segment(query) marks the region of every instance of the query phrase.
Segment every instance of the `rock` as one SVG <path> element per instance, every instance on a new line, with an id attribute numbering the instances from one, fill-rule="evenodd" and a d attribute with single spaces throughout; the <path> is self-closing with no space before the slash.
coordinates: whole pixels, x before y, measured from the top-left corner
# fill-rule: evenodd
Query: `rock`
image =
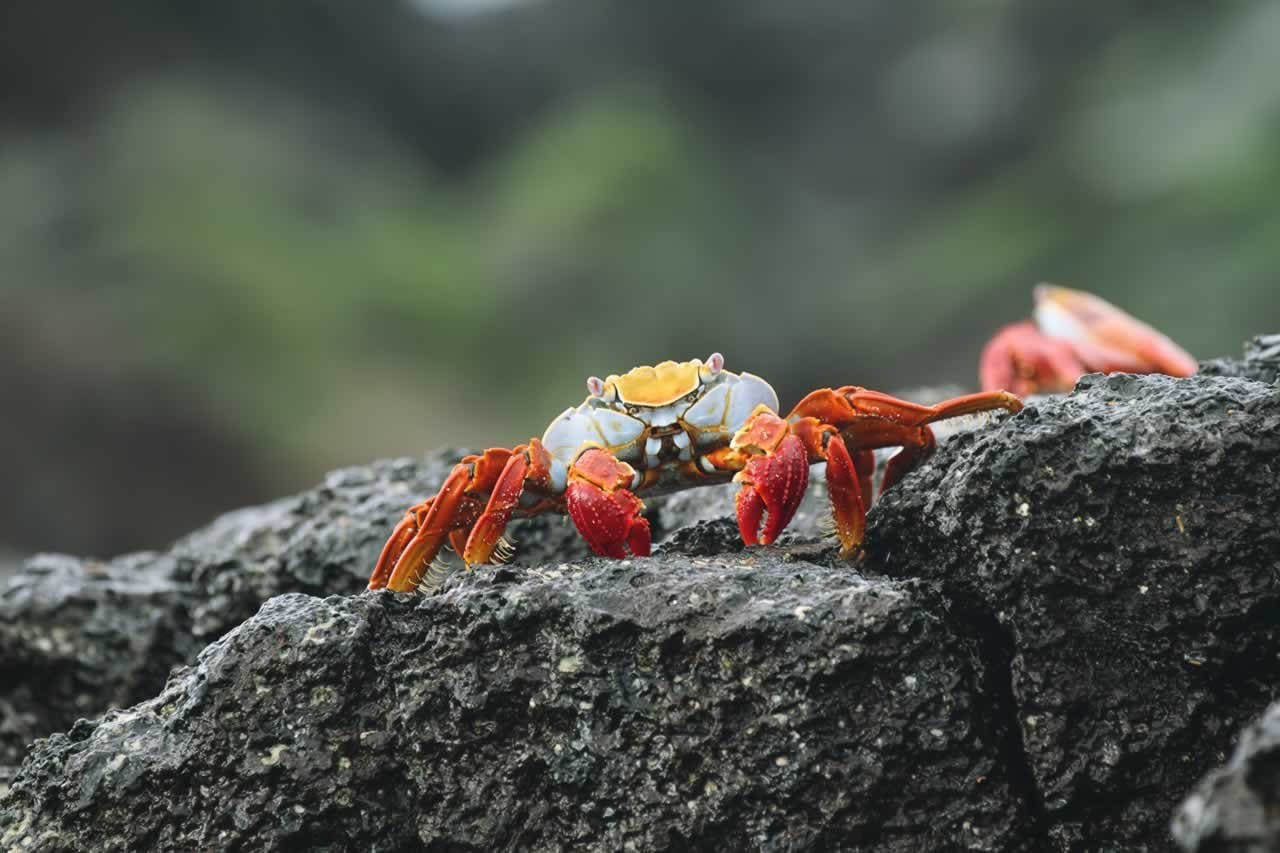
<path id="1" fill-rule="evenodd" d="M 775 548 L 740 550 L 722 493 L 703 489 L 650 505 L 663 539 L 658 557 L 622 562 L 583 560 L 572 528 L 557 521 L 524 533 L 525 565 L 454 575 L 434 597 L 366 593 L 322 600 L 297 593 L 274 598 L 236 628 L 261 599 L 294 588 L 321 594 L 360 586 L 392 522 L 448 468 L 392 463 L 335 474 L 320 490 L 216 523 L 173 549 L 167 594 L 195 648 L 231 629 L 152 699 L 36 743 L 0 801 L 0 849 L 226 848 L 321 849 L 659 848 L 1084 850 L 1169 850 L 1168 815 L 1206 769 L 1224 761 L 1232 733 L 1266 706 L 1280 670 L 1280 530 L 1280 386 L 1209 371 L 1194 378 L 1087 376 L 1071 396 L 1041 399 L 1021 414 L 955 436 L 871 511 L 866 558 L 850 566 L 806 523 Z"/>
<path id="2" fill-rule="evenodd" d="M 1255 337 L 1245 344 L 1243 360 L 1229 359 L 1216 359 L 1201 364 L 1201 375 L 1232 376 L 1251 379 L 1267 383 L 1274 383 L 1280 380 L 1280 333 Z"/>
<path id="3" fill-rule="evenodd" d="M 68 728 L 73 721 L 155 696 L 173 665 L 191 661 L 197 651 L 252 615 L 270 597 L 287 592 L 326 593 L 361 590 L 386 537 L 407 507 L 434 492 L 463 451 L 442 451 L 421 462 L 397 460 L 334 472 L 317 488 L 290 498 L 230 513 L 179 541 L 167 555 L 137 554 L 105 562 L 50 555 L 36 557 L 0 588 L 0 768 L 17 763 L 31 739 Z M 585 556 L 589 549 L 563 519 L 541 518 L 517 522 L 511 527 L 521 546 L 516 564 Z"/>
<path id="4" fill-rule="evenodd" d="M 68 728 L 80 717 L 97 715 L 111 705 L 125 706 L 156 694 L 163 685 L 173 662 L 196 652 L 173 604 L 181 598 L 181 585 L 173 579 L 173 558 L 141 553 L 104 564 L 51 556 L 36 558 L 0 592 L 0 767 L 17 764 L 33 738 Z"/>
<path id="5" fill-rule="evenodd" d="M 620 563 L 595 560 L 550 571 L 513 568 L 452 578 L 437 596 L 279 597 L 177 674 L 159 697 L 48 739 L 33 753 L 7 799 L 0 822 L 0 847 L 19 850 L 164 848 L 169 849 L 659 849 L 825 848 L 863 844 L 886 850 L 919 850 L 959 842 L 972 849 L 1005 849 L 1027 822 L 999 764 L 1000 720 L 983 693 L 983 661 L 932 590 L 786 559 L 777 551 L 698 561 L 666 557 Z"/>
<path id="6" fill-rule="evenodd" d="M 1043 401 L 997 427 L 956 436 L 941 454 L 888 494 L 870 517 L 868 571 L 937 581 L 959 607 L 989 614 L 991 631 L 1008 645 L 1011 683 L 1027 780 L 1053 843 L 1064 850 L 1107 840 L 1109 849 L 1166 849 L 1165 828 L 1175 804 L 1206 768 L 1222 761 L 1233 731 L 1264 708 L 1280 675 L 1280 593 L 1276 572 L 1280 557 L 1280 388 L 1238 378 L 1202 376 L 1186 380 L 1118 375 L 1085 377 L 1072 395 Z"/>
<path id="7" fill-rule="evenodd" d="M 1280 704 L 1274 704 L 1262 717 L 1244 731 L 1229 763 L 1209 774 L 1195 789 L 1183 804 L 1173 822 L 1172 831 L 1177 842 L 1187 853 L 1267 853 L 1280 850 Z"/>

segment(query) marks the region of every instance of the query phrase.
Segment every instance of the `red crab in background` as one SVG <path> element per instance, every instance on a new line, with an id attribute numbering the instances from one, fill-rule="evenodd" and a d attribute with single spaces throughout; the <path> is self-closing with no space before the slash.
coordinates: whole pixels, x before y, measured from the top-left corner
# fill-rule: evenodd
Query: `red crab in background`
<path id="1" fill-rule="evenodd" d="M 980 359 L 980 380 L 983 390 L 1006 389 L 1019 395 L 1070 391 L 1081 376 L 1091 372 L 1160 373 L 1180 377 L 1190 376 L 1198 370 L 1196 360 L 1166 336 L 1103 299 L 1087 292 L 1042 284 L 1034 289 L 1034 321 L 1025 321 L 1004 327 L 986 344 Z"/>

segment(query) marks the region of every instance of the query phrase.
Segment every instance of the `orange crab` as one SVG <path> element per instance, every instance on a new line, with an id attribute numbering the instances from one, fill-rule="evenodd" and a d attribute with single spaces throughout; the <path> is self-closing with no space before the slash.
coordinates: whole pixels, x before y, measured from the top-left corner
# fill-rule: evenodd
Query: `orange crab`
<path id="1" fill-rule="evenodd" d="M 457 463 L 436 495 L 410 508 L 385 545 L 369 580 L 370 589 L 415 590 L 447 541 L 469 566 L 490 561 L 506 547 L 503 532 L 511 518 L 549 512 L 566 513 L 596 554 L 617 558 L 650 554 L 650 530 L 639 495 L 660 493 L 735 480 L 742 485 L 735 502 L 740 532 L 746 545 L 772 544 L 791 520 L 807 487 L 810 464 L 824 461 L 836 531 L 844 557 L 854 556 L 862 544 L 876 448 L 901 447 L 887 464 L 880 489 L 888 488 L 935 448 L 930 422 L 991 410 L 1020 411 L 1023 403 L 1011 393 L 993 390 L 923 406 L 855 386 L 813 391 L 782 417 L 774 389 L 757 375 L 725 371 L 723 357 L 715 352 L 708 359 L 637 367 L 624 374 L 587 380 L 588 398 L 555 419 L 543 435 L 513 449 L 492 448 Z"/>
<path id="2" fill-rule="evenodd" d="M 1003 327 L 984 348 L 980 360 L 980 383 L 984 390 L 1008 389 L 1020 395 L 1070 391 L 1081 376 L 1090 372 L 1161 373 L 1184 378 L 1197 372 L 1196 360 L 1166 336 L 1099 297 L 1086 292 L 1044 284 L 1034 289 L 1034 320 Z"/>

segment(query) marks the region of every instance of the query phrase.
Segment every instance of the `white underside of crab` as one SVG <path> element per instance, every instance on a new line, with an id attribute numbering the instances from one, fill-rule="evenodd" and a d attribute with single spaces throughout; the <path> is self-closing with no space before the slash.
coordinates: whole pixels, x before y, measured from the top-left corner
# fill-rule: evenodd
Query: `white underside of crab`
<path id="1" fill-rule="evenodd" d="M 566 489 L 569 468 L 583 451 L 593 447 L 602 448 L 637 470 L 637 485 L 646 471 L 667 468 L 678 469 L 682 463 L 697 462 L 704 473 L 711 474 L 715 469 L 701 459 L 704 454 L 726 446 L 756 408 L 762 404 L 776 412 L 779 404 L 775 391 L 765 380 L 749 373 L 736 374 L 722 369 L 719 357 L 714 355 L 705 366 L 695 361 L 700 368 L 695 385 L 675 400 L 658 405 L 634 404 L 615 381 L 588 383 L 593 392 L 579 407 L 567 409 L 550 424 L 541 440 L 551 457 L 551 484 L 556 493 Z"/>

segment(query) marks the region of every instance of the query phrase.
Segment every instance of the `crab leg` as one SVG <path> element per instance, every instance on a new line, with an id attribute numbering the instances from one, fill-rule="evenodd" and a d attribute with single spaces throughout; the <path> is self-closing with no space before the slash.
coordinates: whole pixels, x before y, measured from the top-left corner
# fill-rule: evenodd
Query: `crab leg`
<path id="1" fill-rule="evenodd" d="M 506 463 L 493 486 L 485 509 L 473 526 L 462 547 L 458 549 L 468 567 L 474 564 L 489 562 L 494 552 L 502 542 L 503 533 L 513 514 L 520 506 L 520 499 L 527 487 L 533 487 L 545 492 L 550 490 L 550 456 L 537 438 L 533 439 L 527 447 L 516 448 Z"/>
<path id="2" fill-rule="evenodd" d="M 628 550 L 635 556 L 648 556 L 650 552 L 651 534 L 649 523 L 640 513 L 645 505 L 627 488 L 635 482 L 635 470 L 602 448 L 592 448 L 581 454 L 571 467 L 565 497 L 566 508 L 577 529 L 597 555 L 625 559 Z"/>
<path id="3" fill-rule="evenodd" d="M 492 490 L 514 451 L 496 448 L 477 456 L 468 456 L 453 468 L 436 495 L 413 507 L 396 527 L 382 551 L 369 582 L 369 589 L 389 588 L 401 592 L 414 590 L 447 539 L 456 549 L 485 506 L 485 496 Z"/>
<path id="4" fill-rule="evenodd" d="M 471 478 L 469 466 L 462 462 L 454 467 L 437 495 L 412 508 L 397 527 L 384 547 L 369 581 L 369 589 L 387 588 L 401 592 L 415 589 L 426 569 L 438 553 L 445 539 L 459 525 L 459 516 L 466 513 L 465 489 Z"/>
<path id="5" fill-rule="evenodd" d="M 870 495 L 870 477 L 863 477 L 840 435 L 834 432 L 829 438 L 825 449 L 827 462 L 827 482 L 836 534 L 841 544 L 840 556 L 846 559 L 852 557 L 864 540 L 867 509 L 862 495 Z M 870 451 L 864 451 L 865 455 L 871 456 Z"/>

